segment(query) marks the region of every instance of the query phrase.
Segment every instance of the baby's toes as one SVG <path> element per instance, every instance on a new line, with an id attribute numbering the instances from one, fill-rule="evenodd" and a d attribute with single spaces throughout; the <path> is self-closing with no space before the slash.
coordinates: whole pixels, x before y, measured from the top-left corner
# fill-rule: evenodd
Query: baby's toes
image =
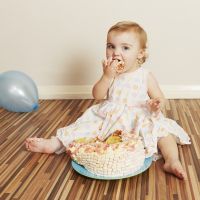
<path id="1" fill-rule="evenodd" d="M 186 174 L 183 168 L 181 167 L 183 166 L 177 166 L 175 169 L 175 173 L 179 178 L 184 179 L 186 180 L 187 178 Z"/>
<path id="2" fill-rule="evenodd" d="M 181 179 L 184 179 L 183 173 L 179 172 L 177 172 L 177 176 Z"/>
<path id="3" fill-rule="evenodd" d="M 180 178 L 182 178 L 182 174 L 180 170 L 181 169 L 175 168 L 174 167 L 174 171 L 173 169 L 175 175 L 179 177 Z"/>
<path id="4" fill-rule="evenodd" d="M 27 138 L 24 143 L 26 147 L 27 150 L 28 148 L 31 140 L 29 139 L 31 138 Z"/>
<path id="5" fill-rule="evenodd" d="M 27 150 L 29 150 L 32 145 L 33 147 L 34 143 L 34 138 L 27 138 L 25 141 L 25 145 Z"/>
<path id="6" fill-rule="evenodd" d="M 37 146 L 39 142 L 39 139 L 37 138 L 32 138 L 29 143 L 31 146 Z"/>
<path id="7" fill-rule="evenodd" d="M 32 137 L 34 138 L 28 138 L 25 140 L 29 143 L 35 143 L 33 142 L 37 141 L 38 138 L 36 137 Z"/>
<path id="8" fill-rule="evenodd" d="M 179 177 L 182 179 L 187 180 L 187 176 L 184 170 L 180 170 L 179 172 L 178 170 Z"/>
<path id="9" fill-rule="evenodd" d="M 29 143 L 30 142 L 32 138 L 26 138 L 25 143 Z"/>
<path id="10" fill-rule="evenodd" d="M 28 150 L 29 150 L 33 147 L 35 146 L 35 138 L 27 138 L 25 142 L 26 148 Z"/>

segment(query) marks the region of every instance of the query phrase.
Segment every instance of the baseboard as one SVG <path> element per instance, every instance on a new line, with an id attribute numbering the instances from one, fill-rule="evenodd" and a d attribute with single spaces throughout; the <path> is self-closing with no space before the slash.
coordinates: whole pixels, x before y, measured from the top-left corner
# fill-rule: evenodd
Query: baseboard
<path id="1" fill-rule="evenodd" d="M 93 98 L 92 95 L 92 85 L 68 85 L 64 86 L 40 86 L 38 87 L 39 93 L 39 98 L 42 99 L 89 99 Z M 160 86 L 167 99 L 199 99 L 200 97 L 200 85 L 162 85 Z"/>
<path id="2" fill-rule="evenodd" d="M 38 88 L 39 94 L 39 98 L 42 99 L 89 99 L 93 98 L 92 95 L 92 86 L 88 85 L 66 85 L 64 86 L 39 86 Z"/>
<path id="3" fill-rule="evenodd" d="M 164 94 L 167 99 L 200 99 L 200 85 L 162 85 L 160 86 Z"/>

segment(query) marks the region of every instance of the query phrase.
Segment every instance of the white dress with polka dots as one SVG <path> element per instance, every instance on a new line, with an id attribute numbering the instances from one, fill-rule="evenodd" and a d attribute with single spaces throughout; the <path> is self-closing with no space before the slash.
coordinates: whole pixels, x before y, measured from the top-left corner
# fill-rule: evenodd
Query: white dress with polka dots
<path id="1" fill-rule="evenodd" d="M 173 120 L 170 119 L 163 116 L 162 112 L 157 116 L 155 116 L 147 110 L 146 102 L 149 98 L 147 91 L 147 74 L 150 72 L 142 66 L 133 72 L 121 74 L 115 78 L 109 89 L 108 99 L 101 103 L 90 107 L 85 112 L 77 121 L 66 127 L 58 129 L 56 137 L 62 142 L 65 148 L 72 140 L 83 137 L 95 137 L 97 136 L 102 139 L 107 137 L 116 130 L 121 130 L 135 134 L 141 135 L 143 139 L 145 147 L 147 151 L 147 157 L 151 156 L 157 152 L 157 142 L 159 138 L 171 134 L 175 136 L 178 144 L 190 144 L 190 139 L 186 132 Z"/>

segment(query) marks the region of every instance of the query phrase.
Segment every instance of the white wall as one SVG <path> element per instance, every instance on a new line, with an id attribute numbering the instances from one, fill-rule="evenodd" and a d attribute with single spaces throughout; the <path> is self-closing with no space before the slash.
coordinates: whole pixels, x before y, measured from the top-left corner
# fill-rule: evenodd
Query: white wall
<path id="1" fill-rule="evenodd" d="M 41 98 L 53 98 L 74 97 L 73 94 L 78 98 L 85 94 L 89 95 L 91 87 L 101 75 L 101 61 L 105 54 L 106 33 L 110 26 L 119 21 L 124 20 L 130 20 L 135 21 L 142 25 L 148 34 L 149 42 L 149 58 L 145 66 L 154 72 L 168 98 L 200 98 L 200 61 L 199 57 L 200 53 L 200 16 L 199 12 L 200 4 L 200 0 L 167 0 L 169 1 L 155 0 L 150 1 L 142 0 L 138 1 L 128 0 L 121 1 L 111 0 L 103 0 L 99 1 L 89 0 L 80 1 L 54 0 L 8 0 L 4 1 L 0 0 L 0 72 L 11 70 L 17 70 L 22 71 L 30 75 L 37 85 L 39 89 Z"/>

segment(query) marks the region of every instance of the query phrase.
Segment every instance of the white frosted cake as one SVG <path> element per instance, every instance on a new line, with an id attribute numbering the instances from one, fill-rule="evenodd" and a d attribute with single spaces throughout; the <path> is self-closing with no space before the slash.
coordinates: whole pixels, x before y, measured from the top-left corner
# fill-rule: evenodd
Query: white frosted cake
<path id="1" fill-rule="evenodd" d="M 80 138 L 76 140 L 69 144 L 67 151 L 73 160 L 79 164 L 84 166 L 87 170 L 96 175 L 111 177 L 125 176 L 133 173 L 140 169 L 142 165 L 143 166 L 145 158 L 145 152 L 143 143 L 141 140 L 141 138 L 133 134 L 127 134 L 120 131 L 116 131 L 104 141 L 102 141 L 97 138 Z"/>

